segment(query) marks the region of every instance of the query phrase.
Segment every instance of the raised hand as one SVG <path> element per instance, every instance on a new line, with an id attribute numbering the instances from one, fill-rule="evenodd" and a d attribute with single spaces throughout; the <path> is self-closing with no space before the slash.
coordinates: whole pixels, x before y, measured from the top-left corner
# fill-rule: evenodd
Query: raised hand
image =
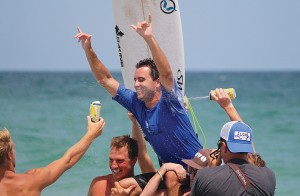
<path id="1" fill-rule="evenodd" d="M 152 19 L 150 14 L 148 20 L 148 21 L 139 22 L 135 25 L 131 25 L 132 28 L 140 35 L 145 39 L 152 36 Z"/>
<path id="2" fill-rule="evenodd" d="M 214 93 L 210 93 L 211 99 L 212 100 L 216 102 L 223 108 L 227 107 L 232 105 L 232 102 L 229 96 L 225 90 L 221 88 L 216 88 L 215 90 L 216 94 L 214 96 Z"/>
<path id="3" fill-rule="evenodd" d="M 91 121 L 91 117 L 89 116 L 87 116 L 88 125 L 87 127 L 87 131 L 93 138 L 97 138 L 102 132 L 105 125 L 105 122 L 103 118 L 100 118 L 100 121 L 96 122 L 95 123 Z"/>
<path id="4" fill-rule="evenodd" d="M 92 35 L 82 32 L 83 31 L 79 28 L 81 27 L 77 27 L 78 34 L 75 35 L 74 38 L 78 39 L 78 42 L 81 42 L 83 49 L 90 49 L 91 47 L 91 39 Z"/>
<path id="5" fill-rule="evenodd" d="M 136 123 L 136 119 L 132 113 L 128 111 L 128 114 L 127 112 L 129 119 L 130 119 L 132 123 Z"/>
<path id="6" fill-rule="evenodd" d="M 174 171 L 176 174 L 179 180 L 181 181 L 186 179 L 186 170 L 181 166 L 183 165 L 172 163 L 166 163 L 164 164 L 163 164 L 162 168 L 166 171 L 164 172 L 170 171 Z"/>

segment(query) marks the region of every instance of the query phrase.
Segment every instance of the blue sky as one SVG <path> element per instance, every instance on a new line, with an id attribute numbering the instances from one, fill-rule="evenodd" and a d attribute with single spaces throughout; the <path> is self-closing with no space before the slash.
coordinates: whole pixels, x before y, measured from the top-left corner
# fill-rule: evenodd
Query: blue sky
<path id="1" fill-rule="evenodd" d="M 261 70 L 265 71 L 280 70 L 300 70 L 300 0 L 202 0 L 179 0 L 183 29 L 185 52 L 186 69 L 204 71 L 228 71 Z M 112 2 L 107 0 L 87 0 L 83 2 L 73 2 L 64 0 L 56 1 L 27 0 L 17 2 L 13 0 L 1 2 L 0 11 L 0 35 L 1 39 L 0 50 L 1 54 L 0 71 L 9 70 L 46 70 L 68 70 L 73 71 L 90 70 L 81 47 L 73 37 L 76 33 L 76 29 L 78 25 L 85 31 L 93 35 L 93 46 L 98 55 L 110 70 L 119 70 L 119 64 L 114 31 L 114 26 L 112 10 Z"/>

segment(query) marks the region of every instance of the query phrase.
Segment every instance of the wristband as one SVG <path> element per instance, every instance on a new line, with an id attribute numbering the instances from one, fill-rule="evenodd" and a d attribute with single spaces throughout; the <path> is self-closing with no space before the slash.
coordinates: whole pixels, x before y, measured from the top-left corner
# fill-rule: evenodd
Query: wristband
<path id="1" fill-rule="evenodd" d="M 161 178 L 162 182 L 163 181 L 163 177 L 161 173 L 160 173 L 158 169 L 157 172 Z"/>

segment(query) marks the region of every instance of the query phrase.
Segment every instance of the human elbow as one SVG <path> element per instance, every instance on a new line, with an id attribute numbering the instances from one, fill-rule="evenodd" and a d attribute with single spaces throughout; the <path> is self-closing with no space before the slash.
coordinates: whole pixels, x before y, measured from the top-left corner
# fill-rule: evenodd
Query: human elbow
<path id="1" fill-rule="evenodd" d="M 104 86 L 104 88 L 109 86 L 110 80 L 112 78 L 102 78 L 97 81 L 103 88 Z"/>

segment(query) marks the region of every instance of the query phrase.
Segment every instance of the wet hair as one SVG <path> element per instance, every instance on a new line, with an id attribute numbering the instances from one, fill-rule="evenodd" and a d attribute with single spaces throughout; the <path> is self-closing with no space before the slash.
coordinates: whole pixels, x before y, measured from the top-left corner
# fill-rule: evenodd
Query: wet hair
<path id="1" fill-rule="evenodd" d="M 153 81 L 157 80 L 159 78 L 159 74 L 156 64 L 155 66 L 155 62 L 150 58 L 146 58 L 146 59 L 141 60 L 136 64 L 136 68 L 147 67 L 149 67 L 151 72 L 150 74 Z"/>
<path id="2" fill-rule="evenodd" d="M 6 155 L 10 152 L 11 152 L 12 148 L 12 142 L 11 137 L 9 131 L 5 128 L 1 131 L 0 132 L 0 165 L 4 163 Z"/>
<path id="3" fill-rule="evenodd" d="M 111 148 L 114 147 L 118 149 L 123 147 L 127 147 L 129 157 L 131 160 L 137 158 L 138 156 L 138 145 L 137 140 L 136 140 L 132 138 L 128 135 L 122 135 L 124 136 L 120 136 L 114 137 L 112 138 L 110 146 Z"/>
<path id="4" fill-rule="evenodd" d="M 252 156 L 251 157 L 253 160 L 253 164 L 259 167 L 265 167 L 266 165 L 265 161 L 264 161 L 259 153 L 250 154 L 249 152 L 248 156 Z"/>

